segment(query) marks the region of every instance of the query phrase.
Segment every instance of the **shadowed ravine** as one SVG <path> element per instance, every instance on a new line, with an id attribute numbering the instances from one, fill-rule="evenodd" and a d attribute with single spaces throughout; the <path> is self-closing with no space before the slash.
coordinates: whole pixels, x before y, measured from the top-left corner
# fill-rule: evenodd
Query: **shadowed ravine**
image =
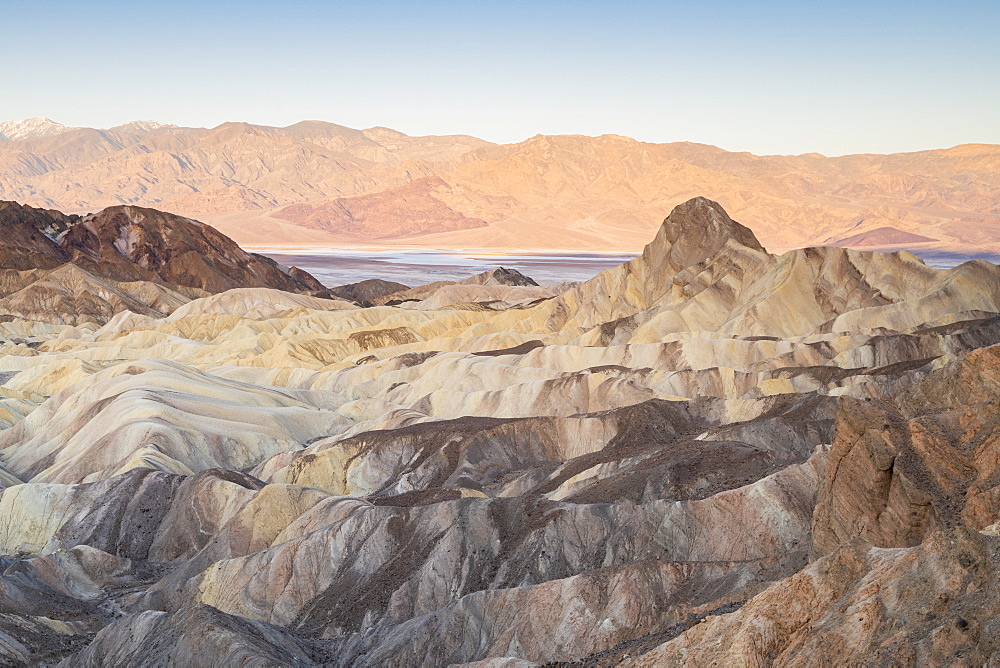
<path id="1" fill-rule="evenodd" d="M 908 253 L 880 254 L 823 246 L 773 255 L 716 203 L 699 197 L 674 208 L 641 256 L 582 283 L 543 288 L 514 270 L 412 288 L 382 280 L 324 289 L 310 275 L 244 252 L 212 228 L 152 210 L 118 206 L 84 219 L 13 205 L 0 209 L 0 223 L 25 251 L 0 257 L 4 316 L 0 320 L 0 662 L 13 665 L 114 666 L 779 665 L 993 665 L 1000 657 L 1000 267 L 981 260 L 936 270 Z"/>

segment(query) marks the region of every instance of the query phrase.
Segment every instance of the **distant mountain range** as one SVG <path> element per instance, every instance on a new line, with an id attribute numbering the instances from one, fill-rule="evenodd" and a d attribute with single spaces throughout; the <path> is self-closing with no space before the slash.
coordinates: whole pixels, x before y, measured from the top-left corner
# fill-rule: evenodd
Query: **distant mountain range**
<path id="1" fill-rule="evenodd" d="M 40 139 L 87 128 L 65 126 L 50 119 L 41 117 L 0 122 L 0 141 L 16 141 L 36 139 Z M 177 126 L 165 124 L 154 121 L 134 121 L 126 124 L 106 129 L 106 132 L 114 133 L 129 132 L 149 132 L 161 128 L 176 128 Z"/>
<path id="2" fill-rule="evenodd" d="M 525 249 L 638 250 L 654 231 L 661 212 L 699 193 L 718 201 L 737 218 L 753 222 L 754 233 L 771 250 L 814 245 L 928 249 L 961 252 L 1000 251 L 1000 146 L 977 144 L 913 153 L 827 157 L 819 155 L 759 156 L 693 143 L 650 144 L 619 136 L 537 136 L 516 144 L 498 145 L 465 135 L 414 137 L 386 128 L 354 129 L 314 120 L 282 128 L 230 122 L 211 129 L 178 127 L 144 120 L 106 129 L 72 128 L 41 118 L 0 123 L 0 198 L 81 214 L 117 204 L 147 206 L 207 221 L 242 244 L 298 243 Z"/>

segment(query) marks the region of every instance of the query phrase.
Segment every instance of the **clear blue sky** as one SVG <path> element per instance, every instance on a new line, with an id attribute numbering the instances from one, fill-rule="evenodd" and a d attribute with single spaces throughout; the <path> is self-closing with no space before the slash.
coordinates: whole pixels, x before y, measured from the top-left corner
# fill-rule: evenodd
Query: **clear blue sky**
<path id="1" fill-rule="evenodd" d="M 689 140 L 758 153 L 820 153 L 891 152 L 945 147 L 968 142 L 1000 143 L 1000 1 L 732 2 L 516 2 L 231 2 L 178 0 L 164 3 L 0 0 L 5 28 L 0 50 L 3 73 L 0 120 L 44 115 L 65 124 L 104 127 L 139 118 L 206 127 L 233 120 L 283 126 L 304 119 L 326 120 L 354 127 L 387 126 L 412 134 L 468 133 L 497 142 L 517 142 L 538 133 L 622 134 L 654 142 Z"/>

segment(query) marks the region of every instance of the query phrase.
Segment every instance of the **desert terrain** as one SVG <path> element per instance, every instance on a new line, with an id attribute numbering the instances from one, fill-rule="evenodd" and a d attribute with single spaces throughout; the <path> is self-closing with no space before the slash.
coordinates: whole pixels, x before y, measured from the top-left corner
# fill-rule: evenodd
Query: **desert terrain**
<path id="1" fill-rule="evenodd" d="M 0 124 L 0 198 L 83 215 L 118 203 L 150 207 L 208 222 L 243 245 L 404 246 L 435 249 L 580 250 L 638 252 L 654 234 L 665 212 L 693 196 L 707 196 L 747 223 L 764 246 L 775 253 L 808 246 L 833 245 L 871 250 L 914 249 L 971 255 L 1000 252 L 1000 145 L 970 144 L 945 149 L 885 155 L 752 155 L 694 143 L 652 144 L 621 136 L 539 135 L 515 144 L 495 144 L 464 135 L 412 137 L 388 128 L 357 129 L 311 120 L 281 128 L 230 122 L 207 130 L 140 121 L 109 129 L 66 128 L 45 119 Z"/>
<path id="2" fill-rule="evenodd" d="M 0 266 L 0 658 L 7 665 L 114 666 L 412 666 L 991 665 L 1000 660 L 1000 500 L 1000 267 L 980 259 L 938 270 L 908 252 L 878 253 L 829 245 L 772 254 L 753 230 L 768 229 L 768 219 L 735 221 L 721 203 L 697 195 L 662 213 L 639 256 L 583 282 L 544 286 L 518 271 L 498 268 L 458 280 L 411 286 L 369 275 L 336 287 L 250 252 L 198 219 L 121 203 L 84 216 L 10 202 L 0 205 L 0 228 L 8 241 Z M 162 129 L 161 141 L 193 142 L 189 132 Z M 505 156 L 509 146 L 472 149 Z"/>

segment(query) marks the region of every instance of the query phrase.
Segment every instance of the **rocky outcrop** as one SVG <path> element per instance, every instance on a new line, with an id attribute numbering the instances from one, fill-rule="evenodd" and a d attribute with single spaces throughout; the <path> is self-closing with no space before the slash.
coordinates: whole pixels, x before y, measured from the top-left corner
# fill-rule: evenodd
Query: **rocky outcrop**
<path id="1" fill-rule="evenodd" d="M 408 290 L 409 286 L 400 283 L 378 279 L 368 279 L 359 282 L 330 288 L 329 292 L 333 295 L 347 300 L 371 303 L 387 295 L 402 291 Z"/>
<path id="2" fill-rule="evenodd" d="M 552 329 L 591 331 L 585 340 L 604 343 L 653 342 L 675 332 L 710 332 L 787 338 L 818 333 L 868 331 L 881 327 L 897 330 L 914 328 L 947 315 L 970 311 L 996 313 L 1000 308 L 1000 272 L 995 265 L 976 260 L 951 270 L 934 270 L 908 253 L 865 253 L 832 247 L 801 249 L 777 257 L 766 253 L 747 228 L 732 220 L 718 204 L 700 197 L 675 208 L 642 256 L 567 291 L 540 311 L 549 311 Z"/>
<path id="3" fill-rule="evenodd" d="M 0 314 L 32 321 L 74 324 L 107 322 L 114 314 L 126 311 L 161 318 L 192 299 L 237 288 L 268 288 L 330 297 L 323 286 L 310 275 L 296 268 L 286 269 L 265 257 L 245 252 L 236 243 L 213 228 L 195 221 L 150 209 L 120 206 L 83 217 L 29 207 L 10 202 L 0 202 L 0 228 L 5 236 L 4 250 L 0 252 Z"/>
<path id="4" fill-rule="evenodd" d="M 457 282 L 461 284 L 494 285 L 525 286 L 538 286 L 538 284 L 531 278 L 514 269 L 510 269 L 502 267 L 496 269 L 484 272 Z"/>
<path id="5" fill-rule="evenodd" d="M 974 350 L 935 369 L 921 383 L 878 401 L 864 402 L 845 398 L 839 412 L 828 475 L 815 516 L 814 537 L 817 554 L 825 554 L 843 543 L 855 541 L 879 547 L 909 547 L 919 544 L 934 532 L 962 525 L 981 530 L 994 523 L 1000 514 L 1000 488 L 996 479 L 996 451 L 992 446 L 1000 398 L 998 378 L 1000 346 Z"/>
<path id="6" fill-rule="evenodd" d="M 865 550 L 853 545 L 842 547 L 787 580 L 777 583 L 745 604 L 739 611 L 710 617 L 674 639 L 637 658 L 623 658 L 621 665 L 637 666 L 753 665 L 814 666 L 818 658 L 826 665 L 842 664 L 925 665 L 989 665 L 1000 658 L 996 621 L 1000 610 L 998 579 L 998 539 L 962 527 L 936 533 L 919 546 L 893 550 L 873 548 Z"/>
<path id="7" fill-rule="evenodd" d="M 155 277 L 166 283 L 217 293 L 233 288 L 266 287 L 295 292 L 322 292 L 324 287 L 304 271 L 292 276 L 270 259 L 243 251 L 236 243 L 210 226 L 188 219 L 151 209 L 123 206 L 106 208 L 97 214 L 82 218 L 78 224 L 70 226 L 57 243 L 72 262 L 97 273 L 117 279 L 138 278 L 149 280 Z"/>
<path id="8" fill-rule="evenodd" d="M 38 209 L 8 201 L 0 201 L 0 228 L 4 235 L 4 242 L 0 257 L 0 270 L 29 271 L 39 269 L 53 269 L 67 261 L 67 257 L 59 248 L 54 239 L 64 232 L 73 224 L 79 221 L 79 216 L 69 216 L 53 210 Z"/>

